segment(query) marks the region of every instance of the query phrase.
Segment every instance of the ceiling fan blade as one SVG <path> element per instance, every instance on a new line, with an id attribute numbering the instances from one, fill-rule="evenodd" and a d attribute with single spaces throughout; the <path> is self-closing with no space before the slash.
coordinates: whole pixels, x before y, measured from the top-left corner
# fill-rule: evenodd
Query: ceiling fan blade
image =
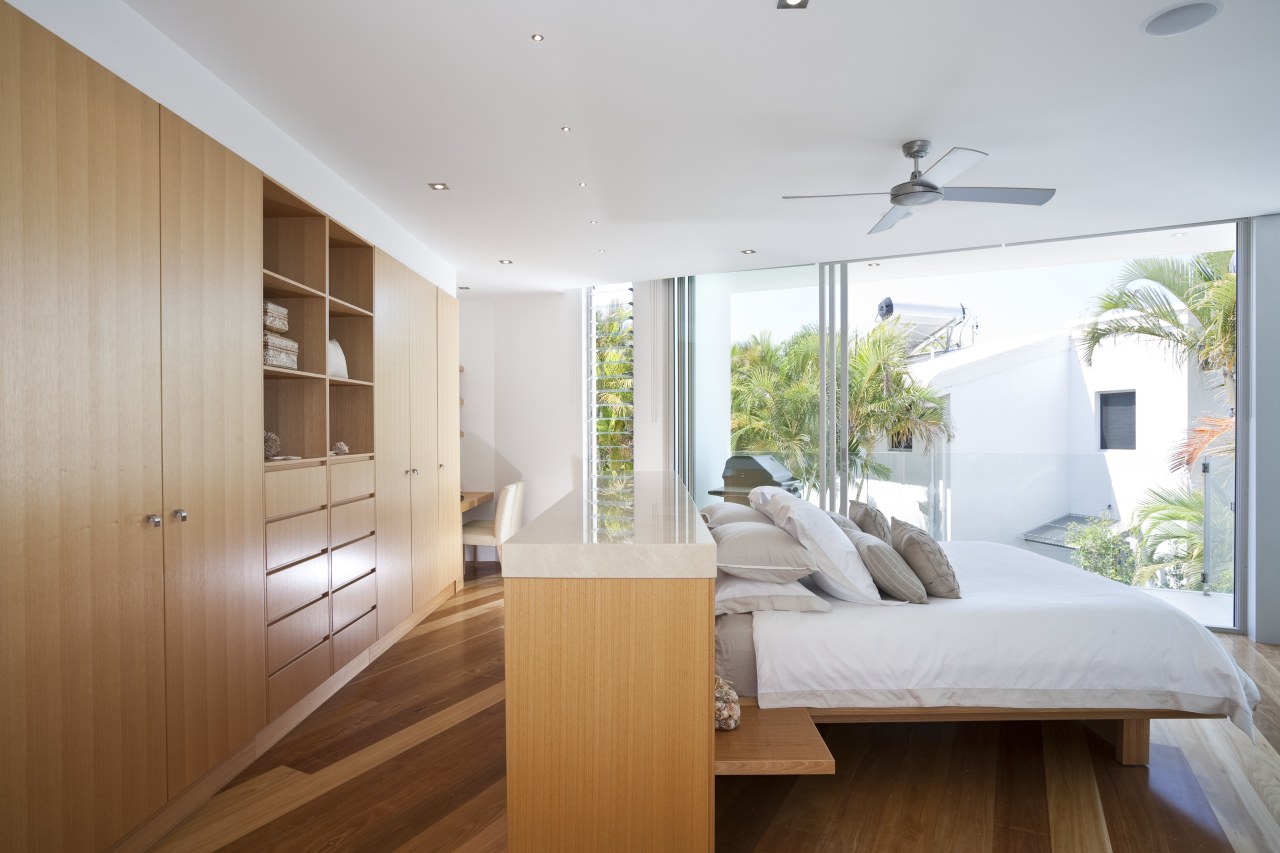
<path id="1" fill-rule="evenodd" d="M 1054 189 L 990 187 L 943 187 L 944 201 L 954 201 L 1033 205 L 1044 205 L 1057 193 Z"/>
<path id="2" fill-rule="evenodd" d="M 884 196 L 890 194 L 881 192 L 879 193 L 853 193 L 837 194 L 815 195 L 798 195 L 782 196 L 783 200 L 800 199 L 827 198 L 844 197 L 869 196 Z"/>
<path id="3" fill-rule="evenodd" d="M 983 152 L 971 149 L 955 147 L 924 172 L 922 178 L 938 186 L 944 186 L 985 159 L 988 155 Z"/>
<path id="4" fill-rule="evenodd" d="M 901 220 L 909 217 L 913 214 L 906 207 L 895 205 L 884 215 L 867 234 L 875 234 L 888 230 Z"/>

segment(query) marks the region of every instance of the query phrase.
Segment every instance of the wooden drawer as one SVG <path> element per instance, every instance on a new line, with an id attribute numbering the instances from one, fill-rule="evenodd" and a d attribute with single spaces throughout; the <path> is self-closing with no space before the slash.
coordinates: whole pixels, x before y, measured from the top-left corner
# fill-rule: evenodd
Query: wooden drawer
<path id="1" fill-rule="evenodd" d="M 373 644 L 377 638 L 377 611 L 371 611 L 344 629 L 333 637 L 334 671 L 340 669 Z"/>
<path id="2" fill-rule="evenodd" d="M 347 625 L 359 617 L 372 610 L 376 602 L 376 571 L 355 582 L 333 593 L 333 626 L 338 627 Z"/>
<path id="3" fill-rule="evenodd" d="M 268 672 L 276 672 L 294 658 L 329 635 L 329 599 L 322 599 L 272 624 L 267 627 Z"/>
<path id="4" fill-rule="evenodd" d="M 266 527 L 266 568 L 270 570 L 314 555 L 324 551 L 327 545 L 327 513 L 324 509 L 303 515 L 268 523 Z"/>
<path id="5" fill-rule="evenodd" d="M 327 679 L 331 673 L 331 656 L 330 641 L 326 641 L 279 672 L 268 678 L 268 715 L 270 719 L 275 719 L 303 698 Z"/>
<path id="6" fill-rule="evenodd" d="M 374 569 L 376 562 L 376 537 L 370 536 L 336 549 L 332 553 L 332 587 L 338 588 Z"/>
<path id="7" fill-rule="evenodd" d="M 323 465 L 267 472 L 265 478 L 264 515 L 269 518 L 321 508 L 328 503 L 327 492 L 326 469 Z"/>
<path id="8" fill-rule="evenodd" d="M 365 536 L 374 531 L 376 525 L 375 502 L 373 497 L 340 506 L 331 509 L 331 546 L 338 546 Z"/>
<path id="9" fill-rule="evenodd" d="M 306 561 L 272 573 L 267 576 L 267 620 L 271 621 L 302 606 L 327 592 L 329 588 L 329 573 L 328 556 L 323 554 Z"/>
<path id="10" fill-rule="evenodd" d="M 359 462 L 339 463 L 330 463 L 330 491 L 331 499 L 334 503 L 350 499 L 371 495 L 375 492 L 375 469 L 373 460 L 364 460 Z"/>

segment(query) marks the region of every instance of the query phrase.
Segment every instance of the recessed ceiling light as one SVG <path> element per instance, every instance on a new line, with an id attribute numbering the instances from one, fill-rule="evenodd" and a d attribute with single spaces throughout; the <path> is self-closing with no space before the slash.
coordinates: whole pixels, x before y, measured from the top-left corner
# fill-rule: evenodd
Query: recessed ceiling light
<path id="1" fill-rule="evenodd" d="M 498 263 L 504 265 L 509 265 L 513 264 L 513 261 L 509 259 L 499 259 Z"/>
<path id="2" fill-rule="evenodd" d="M 876 262 L 870 262 L 866 265 L 873 268 L 881 266 L 880 265 L 880 263 Z"/>
<path id="3" fill-rule="evenodd" d="M 585 188 L 587 186 L 586 182 L 580 182 L 582 181 L 578 182 L 578 186 L 581 188 Z"/>
<path id="4" fill-rule="evenodd" d="M 1173 232 L 1171 235 L 1172 238 L 1183 238 L 1187 236 L 1187 231 L 1180 231 L 1178 232 Z"/>
<path id="5" fill-rule="evenodd" d="M 560 129 L 561 131 L 566 133 L 571 132 L 572 128 L 569 126 L 562 126 Z"/>
<path id="6" fill-rule="evenodd" d="M 599 249 L 598 252 L 600 254 L 604 254 L 605 252 L 605 250 L 603 249 Z"/>
<path id="7" fill-rule="evenodd" d="M 1169 37 L 1179 35 L 1204 25 L 1221 11 L 1221 0 L 1209 0 L 1209 2 L 1201 2 L 1181 3 L 1158 13 L 1146 20 L 1143 30 L 1149 35 L 1155 37 Z"/>
<path id="8" fill-rule="evenodd" d="M 447 184 L 439 182 L 429 184 L 430 189 L 438 191 L 443 190 L 450 190 Z"/>
<path id="9" fill-rule="evenodd" d="M 535 42 L 540 42 L 544 41 L 544 36 L 539 33 L 535 33 L 531 35 L 531 40 Z"/>
<path id="10" fill-rule="evenodd" d="M 782 9 L 801 9 L 806 8 L 808 4 L 808 0 L 778 0 L 777 8 Z"/>
<path id="11" fill-rule="evenodd" d="M 756 250 L 752 249 L 744 249 L 740 250 L 743 255 L 749 255 L 756 254 Z"/>
<path id="12" fill-rule="evenodd" d="M 598 224 L 596 220 L 592 219 L 594 220 L 590 220 L 589 224 L 593 224 L 592 225 Z"/>
<path id="13" fill-rule="evenodd" d="M 457 288 L 460 291 L 470 291 L 472 287 L 468 286 L 458 285 Z"/>

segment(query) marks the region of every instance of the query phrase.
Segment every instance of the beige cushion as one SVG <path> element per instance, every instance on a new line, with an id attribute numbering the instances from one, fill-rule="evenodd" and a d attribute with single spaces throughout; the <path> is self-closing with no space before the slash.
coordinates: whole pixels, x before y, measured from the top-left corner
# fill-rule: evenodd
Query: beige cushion
<path id="1" fill-rule="evenodd" d="M 721 574 L 717 577 L 715 595 L 715 615 L 743 613 L 768 610 L 818 612 L 829 612 L 832 605 L 797 582 L 772 583 Z"/>
<path id="2" fill-rule="evenodd" d="M 844 527 L 844 531 L 857 550 L 877 587 L 882 593 L 896 600 L 920 604 L 928 604 L 925 587 L 912 569 L 889 543 L 865 532 Z M 844 523 L 852 527 L 852 523 L 846 519 Z"/>
<path id="3" fill-rule="evenodd" d="M 892 546 L 901 556 L 919 579 L 928 595 L 943 598 L 961 598 L 960 589 L 953 569 L 946 554 L 928 533 L 913 525 L 893 517 L 891 533 Z"/>
<path id="4" fill-rule="evenodd" d="M 781 583 L 798 580 L 819 570 L 814 557 L 789 534 L 775 526 L 751 522 L 736 522 L 715 527 L 711 532 L 717 543 L 717 563 L 721 572 L 743 578 L 774 583 Z"/>
<path id="5" fill-rule="evenodd" d="M 772 521 L 765 515 L 749 506 L 733 503 L 724 502 L 709 505 L 701 511 L 702 518 L 709 528 L 714 528 L 732 523 L 743 522 L 752 522 L 772 525 Z"/>
<path id="6" fill-rule="evenodd" d="M 875 536 L 886 542 L 891 540 L 891 528 L 889 520 L 877 509 L 865 503 L 850 500 L 848 516 L 850 520 L 854 522 L 860 530 Z"/>

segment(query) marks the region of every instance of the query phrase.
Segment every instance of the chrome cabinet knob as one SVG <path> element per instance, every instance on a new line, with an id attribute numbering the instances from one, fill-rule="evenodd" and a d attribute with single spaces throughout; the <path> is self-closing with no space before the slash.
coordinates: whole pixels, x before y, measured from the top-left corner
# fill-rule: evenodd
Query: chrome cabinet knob
<path id="1" fill-rule="evenodd" d="M 440 463 L 438 467 L 440 468 L 438 469 L 443 471 L 445 468 L 445 464 L 441 463 Z"/>
<path id="2" fill-rule="evenodd" d="M 415 472 L 411 469 L 407 469 L 403 472 L 405 476 L 409 476 Z"/>
<path id="3" fill-rule="evenodd" d="M 412 474 L 415 476 L 419 475 L 420 473 L 419 469 L 415 468 L 412 469 Z"/>
<path id="4" fill-rule="evenodd" d="M 153 527 L 160 527 L 162 522 L 161 516 L 154 514 L 147 515 L 143 521 Z"/>
<path id="5" fill-rule="evenodd" d="M 186 522 L 189 516 L 186 510 L 181 509 L 177 509 L 173 511 L 173 516 L 177 519 L 182 522 Z"/>

